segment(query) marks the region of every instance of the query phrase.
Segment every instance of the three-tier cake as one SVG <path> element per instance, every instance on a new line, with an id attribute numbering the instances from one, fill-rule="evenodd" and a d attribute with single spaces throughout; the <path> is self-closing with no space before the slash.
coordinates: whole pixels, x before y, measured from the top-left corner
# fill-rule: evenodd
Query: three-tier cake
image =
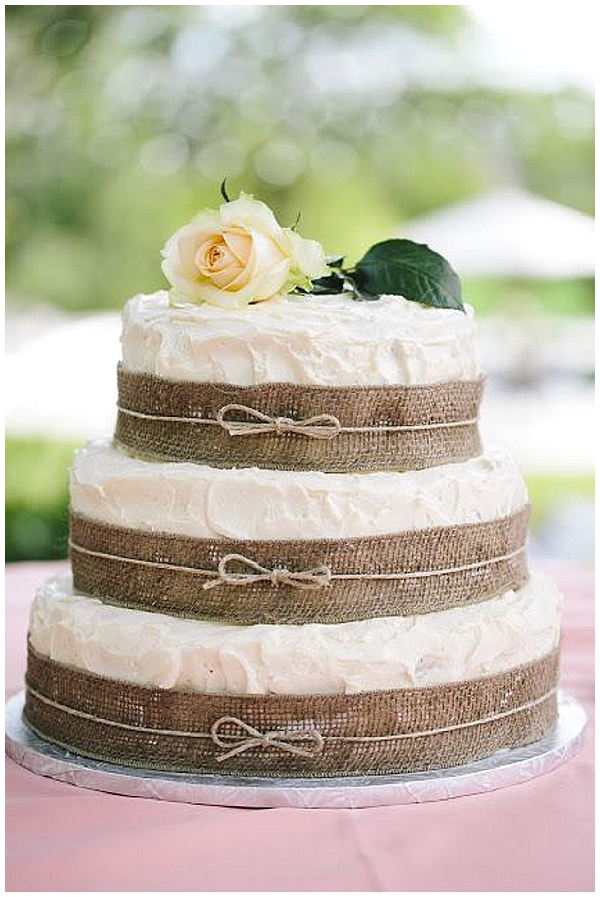
<path id="1" fill-rule="evenodd" d="M 233 775 L 318 777 L 415 771 L 457 765 L 542 738 L 555 723 L 561 598 L 550 579 L 527 572 L 528 495 L 520 473 L 503 449 L 482 448 L 476 423 L 482 385 L 471 310 L 388 295 L 360 302 L 352 291 L 289 293 L 300 281 L 258 278 L 261 260 L 280 276 L 286 265 L 259 242 L 273 235 L 262 220 L 252 232 L 228 202 L 218 238 L 186 231 L 176 247 L 180 275 L 165 267 L 176 292 L 135 296 L 124 307 L 117 424 L 114 440 L 96 441 L 76 453 L 71 474 L 71 569 L 40 587 L 31 614 L 25 721 L 42 737 L 85 756 L 127 766 Z M 184 295 L 182 274 L 191 267 L 193 284 L 205 285 L 206 297 Z M 303 290 L 320 277 L 313 260 L 304 264 Z M 295 234 L 287 249 L 303 259 Z"/>

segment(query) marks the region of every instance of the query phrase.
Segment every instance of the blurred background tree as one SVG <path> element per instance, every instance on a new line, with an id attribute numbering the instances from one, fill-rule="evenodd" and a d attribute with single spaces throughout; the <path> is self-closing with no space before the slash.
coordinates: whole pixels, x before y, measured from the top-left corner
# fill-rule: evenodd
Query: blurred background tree
<path id="1" fill-rule="evenodd" d="M 572 88 L 553 93 L 479 86 L 469 79 L 448 78 L 469 35 L 470 19 L 464 6 L 266 6 L 262 7 L 160 6 L 9 6 L 7 42 L 7 277 L 11 302 L 47 301 L 68 309 L 118 308 L 129 294 L 162 286 L 157 251 L 171 232 L 201 206 L 218 204 L 218 183 L 227 175 L 232 194 L 243 188 L 270 203 L 285 223 L 302 213 L 302 227 L 334 253 L 341 249 L 353 259 L 408 220 L 441 205 L 517 180 L 524 187 L 585 211 L 591 211 L 593 174 L 593 99 Z M 487 288 L 476 292 L 485 307 Z"/>
<path id="2" fill-rule="evenodd" d="M 31 341 L 84 314 L 110 329 L 112 323 L 94 313 L 119 309 L 130 294 L 163 287 L 158 250 L 173 231 L 203 206 L 219 204 L 218 183 L 227 176 L 230 195 L 250 191 L 271 205 L 284 225 L 302 216 L 300 231 L 354 261 L 373 242 L 399 233 L 405 223 L 440 207 L 506 185 L 517 185 L 585 212 L 593 212 L 593 95 L 574 80 L 555 83 L 484 74 L 487 52 L 473 9 L 466 6 L 49 6 L 6 6 L 6 109 L 8 350 L 30 379 L 52 366 L 67 368 L 74 345 L 59 354 L 49 341 L 44 349 Z M 67 469 L 72 448 L 90 434 L 85 422 L 66 431 L 58 415 L 55 427 L 41 426 L 40 398 L 34 395 L 25 429 L 10 420 L 7 448 L 7 558 L 63 557 L 66 553 Z M 465 278 L 465 295 L 485 318 L 486 312 L 509 321 L 520 308 L 531 315 L 592 315 L 592 280 L 533 280 L 509 286 L 501 280 Z M 590 500 L 592 475 L 574 454 L 567 473 L 531 463 L 528 482 L 544 515 L 574 496 Z M 490 405 L 505 432 L 513 419 L 533 427 L 530 404 L 523 411 L 513 395 L 494 407 L 494 385 L 507 375 L 510 327 L 495 329 L 487 343 L 500 372 L 492 370 Z M 581 408 L 577 421 L 587 417 L 588 392 L 577 406 L 591 373 L 584 364 L 575 399 L 570 394 L 560 407 Z M 549 42 L 549 12 L 528 54 L 542 74 L 544 44 Z M 504 11 L 500 3 L 496 22 L 522 31 L 527 10 Z M 553 392 L 532 397 L 552 415 L 559 406 Z M 521 359 L 533 357 L 524 326 L 516 338 Z M 570 355 L 579 356 L 588 330 L 570 337 Z M 567 352 L 553 345 L 546 381 L 559 376 L 552 364 Z M 561 52 L 549 54 L 556 66 L 569 48 L 558 31 Z M 70 380 L 64 401 L 75 409 L 75 384 Z M 588 527 L 586 516 L 568 524 L 574 534 Z M 17 407 L 21 399 L 22 378 L 10 385 Z M 90 371 L 79 366 L 77 378 L 89 389 Z M 108 358 L 107 343 L 97 340 L 98 352 Z M 546 454 L 551 461 L 560 453 L 550 445 Z M 89 365 L 98 366 L 101 358 L 90 352 Z M 585 441 L 573 433 L 573 445 Z"/>

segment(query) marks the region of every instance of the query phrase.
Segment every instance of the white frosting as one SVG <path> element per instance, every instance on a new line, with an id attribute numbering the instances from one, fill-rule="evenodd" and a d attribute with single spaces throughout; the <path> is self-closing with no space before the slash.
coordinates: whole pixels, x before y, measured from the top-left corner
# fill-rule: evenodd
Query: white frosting
<path id="1" fill-rule="evenodd" d="M 339 538 L 385 534 L 433 526 L 488 521 L 513 513 L 528 501 L 525 483 L 510 455 L 496 449 L 470 461 L 417 471 L 354 474 L 248 469 L 217 469 L 186 462 L 166 463 L 142 461 L 121 453 L 106 440 L 99 440 L 76 452 L 71 473 L 71 509 L 96 520 L 126 527 L 198 537 L 253 539 Z"/>
<path id="2" fill-rule="evenodd" d="M 344 296 L 289 296 L 240 308 L 224 309 L 206 305 L 171 307 L 166 291 L 148 295 L 138 295 L 128 301 L 124 309 L 122 340 L 123 365 L 126 370 L 155 374 L 170 380 L 225 382 L 246 386 L 265 382 L 334 385 L 420 384 L 477 378 L 481 372 L 475 347 L 473 311 L 468 305 L 466 314 L 456 310 L 433 308 L 392 295 L 373 302 L 355 302 Z"/>
<path id="3" fill-rule="evenodd" d="M 559 644 L 561 597 L 555 585 L 545 576 L 535 575 L 523 589 L 474 606 L 418 616 L 378 619 L 340 624 L 240 626 L 178 619 L 164 615 L 113 607 L 72 592 L 70 573 L 63 572 L 38 590 L 31 614 L 30 637 L 36 651 L 57 661 L 107 677 L 148 686 L 236 694 L 293 693 L 297 694 L 340 693 L 435 685 L 499 672 L 542 656 Z"/>

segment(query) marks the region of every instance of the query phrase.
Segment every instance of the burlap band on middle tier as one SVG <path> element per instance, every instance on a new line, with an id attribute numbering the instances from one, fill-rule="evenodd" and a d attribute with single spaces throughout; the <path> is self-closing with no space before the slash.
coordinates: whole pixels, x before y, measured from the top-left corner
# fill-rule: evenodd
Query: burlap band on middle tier
<path id="1" fill-rule="evenodd" d="M 510 670 L 476 679 L 430 687 L 331 695 L 235 695 L 198 693 L 142 687 L 80 671 L 37 654 L 30 646 L 27 674 L 26 721 L 43 737 L 86 756 L 117 764 L 167 770 L 261 776 L 307 776 L 314 777 L 402 772 L 454 766 L 493 754 L 496 750 L 531 743 L 546 735 L 555 722 L 558 651 Z"/>
<path id="2" fill-rule="evenodd" d="M 120 445 L 144 457 L 168 460 L 192 461 L 220 468 L 247 467 L 288 470 L 314 470 L 330 472 L 419 469 L 471 459 L 482 452 L 477 419 L 484 378 L 427 385 L 334 387 L 273 383 L 245 387 L 228 384 L 169 381 L 153 375 L 127 371 L 118 366 L 119 407 L 115 437 Z"/>
<path id="3" fill-rule="evenodd" d="M 494 521 L 410 531 L 391 535 L 342 539 L 266 541 L 194 538 L 129 529 L 95 521 L 78 514 L 71 516 L 71 559 L 75 589 L 112 604 L 180 616 L 243 623 L 335 623 L 379 617 L 421 614 L 474 604 L 524 584 L 528 577 L 525 550 L 529 509 L 527 505 L 514 514 Z"/>

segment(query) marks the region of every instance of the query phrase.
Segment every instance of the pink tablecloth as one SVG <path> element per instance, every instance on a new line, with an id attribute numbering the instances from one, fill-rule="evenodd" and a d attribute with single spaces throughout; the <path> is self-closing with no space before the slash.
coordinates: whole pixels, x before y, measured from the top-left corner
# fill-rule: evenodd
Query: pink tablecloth
<path id="1" fill-rule="evenodd" d="M 588 729 L 581 755 L 557 771 L 528 783 L 489 794 L 429 804 L 358 810 L 252 810 L 206 807 L 128 798 L 83 790 L 34 775 L 7 760 L 7 891 L 305 891 L 593 891 L 592 849 L 593 819 L 593 758 L 591 733 Z M 566 595 L 564 651 L 562 669 L 562 684 L 592 709 L 593 670 L 592 575 L 588 572 L 557 565 L 552 569 Z M 57 567 L 49 564 L 26 564 L 9 567 L 7 597 L 7 690 L 10 695 L 21 688 L 25 664 L 26 615 L 35 585 Z"/>

